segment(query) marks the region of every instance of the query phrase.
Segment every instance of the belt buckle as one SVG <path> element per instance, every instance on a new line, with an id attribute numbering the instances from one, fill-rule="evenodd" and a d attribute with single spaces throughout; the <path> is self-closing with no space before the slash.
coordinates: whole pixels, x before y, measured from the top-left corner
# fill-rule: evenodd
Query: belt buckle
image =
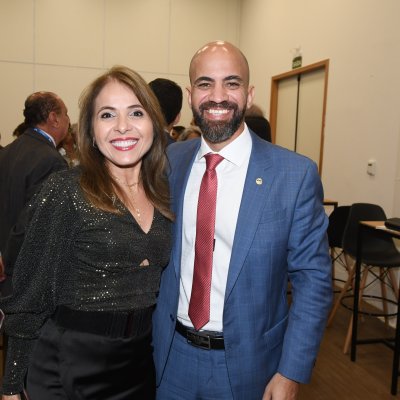
<path id="1" fill-rule="evenodd" d="M 211 339 L 209 335 L 200 332 L 196 333 L 191 331 L 187 331 L 186 337 L 188 343 L 196 347 L 198 347 L 204 349 L 211 350 Z"/>

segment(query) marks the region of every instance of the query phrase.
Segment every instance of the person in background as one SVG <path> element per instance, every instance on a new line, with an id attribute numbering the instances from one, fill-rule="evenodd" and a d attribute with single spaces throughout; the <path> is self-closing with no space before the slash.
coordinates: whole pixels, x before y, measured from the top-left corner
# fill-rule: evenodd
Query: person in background
<path id="1" fill-rule="evenodd" d="M 172 215 L 169 206 L 169 192 L 165 169 L 166 163 L 163 119 L 156 98 L 144 80 L 129 68 L 116 65 L 91 83 L 81 95 L 78 139 L 80 166 L 54 174 L 46 182 L 30 204 L 31 217 L 16 265 L 13 280 L 13 295 L 0 301 L 0 308 L 6 313 L 5 330 L 9 338 L 5 372 L 2 382 L 3 400 L 19 399 L 26 379 L 26 391 L 30 400 L 76 399 L 94 400 L 155 399 L 155 383 L 151 341 L 152 317 L 162 269 L 168 262 L 170 254 L 170 234 Z"/>
<path id="2" fill-rule="evenodd" d="M 182 132 L 179 137 L 177 141 L 183 141 L 193 139 L 197 139 L 201 137 L 201 133 L 200 129 L 196 126 L 193 126 L 191 125 Z"/>
<path id="3" fill-rule="evenodd" d="M 189 104 L 202 134 L 201 140 L 190 140 L 170 145 L 167 150 L 171 169 L 169 176 L 173 210 L 176 214 L 171 259 L 162 276 L 159 296 L 153 320 L 154 355 L 157 375 L 157 400 L 232 400 L 292 400 L 297 398 L 299 383 L 309 382 L 316 359 L 332 298 L 331 267 L 326 231 L 328 222 L 323 206 L 323 191 L 316 164 L 305 157 L 267 142 L 248 129 L 244 121 L 245 110 L 252 105 L 255 90 L 249 83 L 249 68 L 246 58 L 239 49 L 227 42 L 217 41 L 205 45 L 193 57 L 190 66 Z M 290 307 L 287 298 L 288 280 L 292 289 L 292 301 Z"/>
<path id="4" fill-rule="evenodd" d="M 0 156 L 0 214 L 0 252 L 2 256 L 7 279 L 0 286 L 2 296 L 9 294 L 11 289 L 11 278 L 14 263 L 23 239 L 23 226 L 16 226 L 25 206 L 49 176 L 53 172 L 68 168 L 66 163 L 56 148 L 65 137 L 69 126 L 69 120 L 67 108 L 59 96 L 50 92 L 37 92 L 29 95 L 25 102 L 24 115 L 25 119 L 14 131 L 13 135 L 18 137 L 2 150 Z"/>
<path id="5" fill-rule="evenodd" d="M 269 122 L 265 117 L 260 107 L 254 104 L 246 110 L 245 115 L 245 122 L 250 129 L 263 139 L 271 143 L 271 130 Z"/>
<path id="6" fill-rule="evenodd" d="M 77 124 L 71 124 L 68 130 L 68 133 L 64 139 L 60 144 L 58 149 L 60 154 L 61 154 L 68 164 L 70 168 L 71 167 L 77 166 L 79 163 L 77 151 L 76 141 L 77 133 Z"/>
<path id="7" fill-rule="evenodd" d="M 168 144 L 171 144 L 174 140 L 171 134 L 174 126 L 178 123 L 180 119 L 183 99 L 183 95 L 181 87 L 176 83 L 168 79 L 158 78 L 149 83 L 149 85 L 158 99 L 166 123 L 165 130 L 167 134 Z"/>
<path id="8" fill-rule="evenodd" d="M 17 138 L 26 131 L 29 126 L 28 126 L 26 122 L 22 122 L 15 128 L 12 134 L 13 137 Z"/>
<path id="9" fill-rule="evenodd" d="M 174 125 L 170 134 L 171 137 L 176 141 L 177 141 L 179 137 L 184 130 L 186 129 L 185 126 L 179 125 Z"/>

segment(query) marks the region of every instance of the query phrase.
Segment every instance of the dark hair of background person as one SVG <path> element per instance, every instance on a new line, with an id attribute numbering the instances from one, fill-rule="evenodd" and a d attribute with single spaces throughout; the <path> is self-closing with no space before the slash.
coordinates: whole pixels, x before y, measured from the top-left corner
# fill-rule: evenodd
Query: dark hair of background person
<path id="1" fill-rule="evenodd" d="M 271 142 L 271 130 L 269 122 L 265 117 L 260 107 L 254 104 L 250 108 L 246 110 L 245 115 L 245 121 L 249 128 L 254 132 L 260 137 L 266 141 Z"/>
<path id="2" fill-rule="evenodd" d="M 24 122 L 22 122 L 15 128 L 12 134 L 14 137 L 18 137 L 26 131 L 29 126 Z"/>
<path id="3" fill-rule="evenodd" d="M 183 97 L 183 93 L 181 87 L 173 81 L 166 79 L 161 78 L 157 78 L 149 83 L 149 85 L 153 91 L 157 98 L 160 104 L 162 112 L 164 116 L 167 126 L 170 126 L 176 119 L 182 108 Z"/>
<path id="4" fill-rule="evenodd" d="M 148 153 L 143 157 L 140 175 L 146 195 L 155 207 L 166 217 L 172 220 L 173 215 L 169 208 L 170 203 L 168 182 L 165 174 L 165 170 L 167 161 L 165 156 L 166 136 L 164 132 L 164 122 L 158 101 L 153 92 L 141 76 L 129 68 L 122 66 L 114 66 L 90 84 L 82 93 L 79 100 L 80 113 L 78 124 L 78 144 L 82 174 L 80 183 L 87 199 L 94 206 L 102 210 L 118 213 L 119 212 L 115 205 L 115 196 L 118 185 L 112 178 L 105 163 L 105 158 L 94 143 L 93 120 L 95 101 L 100 92 L 108 82 L 113 81 L 119 82 L 131 89 L 153 122 L 153 143 Z"/>
<path id="5" fill-rule="evenodd" d="M 59 97 L 55 93 L 42 91 L 34 93 L 27 98 L 25 102 L 25 107 L 23 113 L 25 119 L 24 123 L 30 127 L 38 125 L 46 122 L 51 112 L 55 112 L 57 114 L 61 113 L 62 109 Z"/>
<path id="6" fill-rule="evenodd" d="M 174 140 L 178 140 L 179 137 L 185 130 L 186 129 L 185 126 L 179 125 L 174 125 L 172 129 L 170 134 L 171 136 Z"/>

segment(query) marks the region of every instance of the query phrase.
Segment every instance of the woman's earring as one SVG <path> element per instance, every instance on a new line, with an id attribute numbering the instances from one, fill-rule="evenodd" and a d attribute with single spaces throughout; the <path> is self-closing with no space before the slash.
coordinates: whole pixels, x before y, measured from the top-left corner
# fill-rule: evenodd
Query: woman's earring
<path id="1" fill-rule="evenodd" d="M 97 149 L 98 148 L 96 142 L 95 143 L 95 139 L 96 138 L 92 137 L 92 146 Z"/>

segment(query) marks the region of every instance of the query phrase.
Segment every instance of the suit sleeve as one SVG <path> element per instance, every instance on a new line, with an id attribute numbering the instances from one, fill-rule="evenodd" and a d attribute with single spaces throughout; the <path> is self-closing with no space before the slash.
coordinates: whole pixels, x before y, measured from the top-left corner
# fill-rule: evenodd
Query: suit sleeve
<path id="1" fill-rule="evenodd" d="M 71 202 L 60 177 L 53 176 L 47 181 L 28 207 L 32 208 L 32 217 L 27 227 L 24 241 L 16 262 L 14 274 L 12 279 L 13 291 L 11 296 L 1 299 L 0 306 L 5 314 L 5 331 L 9 338 L 6 365 L 3 381 L 3 393 L 10 394 L 21 392 L 23 386 L 24 378 L 33 346 L 41 327 L 54 310 L 57 303 L 57 287 L 65 280 L 67 272 L 63 266 L 63 259 L 67 258 L 70 251 L 70 245 L 73 235 Z"/>
<path id="2" fill-rule="evenodd" d="M 53 149 L 51 150 L 56 150 L 49 155 L 48 155 L 38 160 L 36 164 L 32 168 L 31 172 L 27 177 L 25 197 L 25 204 L 27 204 L 40 189 L 42 185 L 49 177 L 52 173 L 68 169 L 68 164 L 58 152 L 57 150 Z"/>
<path id="3" fill-rule="evenodd" d="M 31 171 L 27 178 L 28 182 L 24 201 L 26 205 L 21 212 L 16 223 L 11 230 L 7 241 L 3 256 L 3 260 L 5 268 L 5 272 L 8 277 L 12 276 L 15 263 L 24 239 L 25 230 L 32 216 L 32 207 L 28 205 L 34 197 L 35 193 L 38 193 L 42 185 L 51 174 L 55 172 L 67 169 L 68 166 L 63 158 L 58 153 L 56 156 L 48 157 L 41 160 L 39 164 L 35 166 L 35 170 Z"/>
<path id="4" fill-rule="evenodd" d="M 328 222 L 323 205 L 323 194 L 322 185 L 315 164 L 310 164 L 306 171 L 296 199 L 289 239 L 288 254 L 288 270 L 292 293 L 292 301 L 289 312 L 288 324 L 284 339 L 283 347 L 278 372 L 290 379 L 304 383 L 309 382 L 326 323 L 326 319 L 331 306 L 332 298 L 331 267 L 326 230 Z"/>

